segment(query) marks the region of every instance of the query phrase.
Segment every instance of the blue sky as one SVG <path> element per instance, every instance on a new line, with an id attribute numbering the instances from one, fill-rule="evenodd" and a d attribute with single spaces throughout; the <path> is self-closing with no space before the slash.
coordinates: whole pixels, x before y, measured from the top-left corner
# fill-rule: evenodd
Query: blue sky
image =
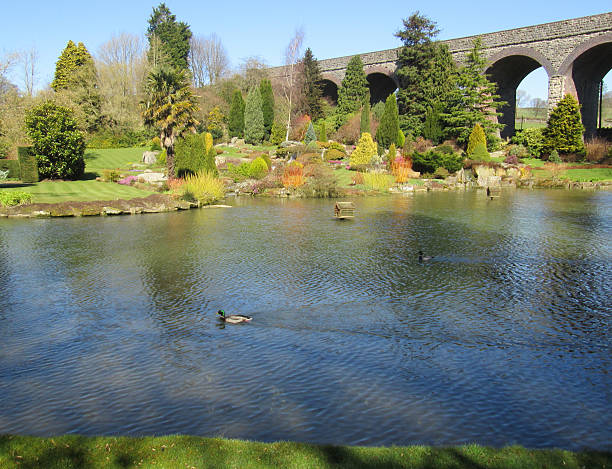
<path id="1" fill-rule="evenodd" d="M 329 0 L 252 2 L 247 1 L 208 2 L 193 0 L 166 0 L 166 4 L 180 21 L 188 22 L 194 35 L 218 34 L 227 51 L 232 65 L 236 68 L 245 57 L 258 56 L 271 66 L 282 64 L 284 51 L 297 26 L 305 31 L 305 47 L 310 47 L 316 58 L 323 59 L 397 47 L 401 45 L 394 33 L 402 26 L 402 20 L 417 10 L 436 22 L 441 32 L 438 39 L 448 39 L 602 13 L 611 11 L 609 0 L 569 1 L 532 1 L 516 0 L 510 3 L 475 0 L 470 1 L 404 1 L 388 0 L 380 4 L 375 1 L 337 1 Z M 68 0 L 44 1 L 35 0 L 27 2 L 10 2 L 10 7 L 3 9 L 3 19 L 0 31 L 0 54 L 34 47 L 39 51 L 39 89 L 52 80 L 56 60 L 68 41 L 83 42 L 93 55 L 112 35 L 124 32 L 144 35 L 152 9 L 158 2 L 139 0 L 106 1 Z M 546 74 L 540 69 L 526 78 L 520 87 L 534 97 L 546 98 Z M 20 71 L 15 69 L 12 80 L 21 85 Z M 609 73 L 605 80 L 610 90 L 612 80 Z"/>

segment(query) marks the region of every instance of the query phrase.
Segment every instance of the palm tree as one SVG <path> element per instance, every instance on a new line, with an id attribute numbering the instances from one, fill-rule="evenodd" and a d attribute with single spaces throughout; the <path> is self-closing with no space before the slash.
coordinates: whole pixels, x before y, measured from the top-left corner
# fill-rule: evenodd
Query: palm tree
<path id="1" fill-rule="evenodd" d="M 144 109 L 143 114 L 145 125 L 150 125 L 158 128 L 160 132 L 160 138 L 162 146 L 166 151 L 168 179 L 174 179 L 175 175 L 174 164 L 174 144 L 177 138 L 188 130 L 195 131 L 195 126 L 199 124 L 194 115 L 198 108 L 195 97 L 189 85 L 190 80 L 185 70 L 179 70 L 167 67 L 154 68 L 148 75 L 146 86 L 146 100 L 141 103 Z"/>

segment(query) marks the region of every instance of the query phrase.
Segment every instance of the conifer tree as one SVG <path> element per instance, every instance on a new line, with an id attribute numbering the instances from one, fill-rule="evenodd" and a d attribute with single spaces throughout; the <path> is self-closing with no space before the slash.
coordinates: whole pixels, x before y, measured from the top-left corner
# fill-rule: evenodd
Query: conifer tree
<path id="1" fill-rule="evenodd" d="M 260 90 L 262 102 L 262 109 L 264 121 L 265 134 L 265 138 L 268 139 L 270 138 L 272 126 L 274 122 L 274 96 L 271 83 L 269 79 L 263 79 L 260 83 Z"/>
<path id="2" fill-rule="evenodd" d="M 252 144 L 258 144 L 262 142 L 265 134 L 264 120 L 262 108 L 262 101 L 259 87 L 255 87 L 249 92 L 247 96 L 244 114 L 245 136 L 245 142 Z"/>
<path id="3" fill-rule="evenodd" d="M 414 135 L 422 135 L 427 110 L 438 106 L 441 110 L 445 110 L 449 107 L 451 100 L 451 93 L 455 87 L 456 67 L 447 46 L 434 41 L 439 31 L 434 22 L 417 11 L 408 18 L 403 20 L 404 29 L 396 33 L 396 37 L 400 38 L 404 45 L 400 51 L 398 58 L 396 75 L 399 82 L 397 97 L 402 129 Z"/>
<path id="4" fill-rule="evenodd" d="M 560 154 L 579 153 L 583 152 L 585 147 L 583 140 L 584 127 L 581 121 L 580 106 L 576 99 L 568 93 L 557 105 L 551 113 L 546 127 L 543 132 L 545 152 L 549 153 L 555 150 Z"/>
<path id="5" fill-rule="evenodd" d="M 305 135 L 304 143 L 308 144 L 312 142 L 317 140 L 316 134 L 313 126 L 312 121 L 310 121 Z"/>
<path id="6" fill-rule="evenodd" d="M 360 129 L 360 133 L 366 132 L 371 133 L 370 118 L 371 109 L 370 105 L 369 100 L 364 104 L 361 114 Z"/>
<path id="7" fill-rule="evenodd" d="M 177 22 L 175 17 L 163 2 L 158 7 L 153 9 L 151 16 L 148 21 L 147 37 L 149 41 L 149 62 L 153 67 L 164 65 L 179 69 L 188 69 L 188 58 L 190 50 L 190 41 L 192 34 L 189 26 L 183 22 Z"/>
<path id="8" fill-rule="evenodd" d="M 345 114 L 357 111 L 365 104 L 368 94 L 368 84 L 363 67 L 363 63 L 360 56 L 353 56 L 348 63 L 345 76 L 338 91 L 338 110 Z"/>
<path id="9" fill-rule="evenodd" d="M 399 121 L 398 108 L 395 94 L 391 93 L 387 98 L 385 105 L 385 110 L 381 119 L 380 124 L 377 130 L 376 135 L 377 142 L 384 148 L 388 148 L 392 144 L 399 144 Z"/>
<path id="10" fill-rule="evenodd" d="M 321 85 L 322 81 L 322 77 L 319 65 L 310 48 L 307 48 L 302 62 L 303 80 L 303 91 L 305 102 L 305 111 L 314 120 L 320 119 L 323 115 L 321 103 L 322 93 Z"/>
<path id="11" fill-rule="evenodd" d="M 460 69 L 457 79 L 457 86 L 453 94 L 454 103 L 448 114 L 444 118 L 449 135 L 456 137 L 459 144 L 466 144 L 472 129 L 476 123 L 480 123 L 484 129 L 488 144 L 495 140 L 497 131 L 504 126 L 497 123 L 490 117 L 496 117 L 502 114 L 496 111 L 507 103 L 500 101 L 500 97 L 497 93 L 497 85 L 489 80 L 484 74 L 487 64 L 481 53 L 482 43 L 479 37 L 474 42 L 474 46 L 467 58 L 466 65 Z"/>
<path id="12" fill-rule="evenodd" d="M 358 144 L 355 150 L 351 153 L 350 158 L 350 165 L 353 166 L 366 165 L 370 163 L 372 159 L 377 153 L 377 146 L 369 133 L 366 132 L 361 135 Z"/>
<path id="13" fill-rule="evenodd" d="M 423 135 L 426 139 L 430 139 L 435 145 L 439 144 L 443 136 L 444 128 L 443 130 L 442 119 L 441 114 L 439 109 L 441 104 L 435 103 L 433 108 L 428 108 L 425 117 L 425 121 L 423 127 Z"/>
<path id="14" fill-rule="evenodd" d="M 470 134 L 467 147 L 466 154 L 471 157 L 476 148 L 479 144 L 484 144 L 486 150 L 486 143 L 487 145 L 486 136 L 484 130 L 480 123 L 476 123 L 473 128 Z"/>
<path id="15" fill-rule="evenodd" d="M 319 127 L 319 141 L 326 142 L 328 141 L 327 131 L 326 126 L 326 124 L 324 120 L 322 120 Z"/>
<path id="16" fill-rule="evenodd" d="M 244 120 L 245 108 L 245 103 L 242 96 L 242 92 L 238 89 L 233 92 L 229 116 L 228 130 L 230 137 L 235 137 L 242 138 L 244 134 L 245 118 Z"/>

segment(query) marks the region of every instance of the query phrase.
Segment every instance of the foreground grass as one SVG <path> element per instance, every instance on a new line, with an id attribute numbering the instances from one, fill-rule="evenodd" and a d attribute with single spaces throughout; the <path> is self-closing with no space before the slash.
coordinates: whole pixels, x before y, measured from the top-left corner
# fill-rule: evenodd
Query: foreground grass
<path id="1" fill-rule="evenodd" d="M 140 197 L 145 197 L 155 192 L 141 190 L 134 187 L 122 185 L 115 183 L 107 183 L 94 180 L 88 180 L 84 181 L 65 181 L 43 182 L 32 184 L 18 185 L 11 187 L 10 185 L 0 188 L 1 191 L 25 191 L 33 195 L 32 203 L 55 203 L 71 201 L 97 201 L 123 199 L 127 200 Z"/>
<path id="2" fill-rule="evenodd" d="M 612 453 L 590 451 L 574 452 L 559 450 L 530 450 L 517 446 L 495 449 L 473 445 L 445 448 L 438 448 L 422 446 L 400 447 L 370 447 L 322 446 L 289 442 L 264 443 L 184 436 L 130 438 L 126 437 L 94 437 L 64 436 L 52 438 L 42 438 L 4 435 L 0 437 L 0 468 L 18 467 L 27 468 L 39 467 L 50 468 L 118 468 L 141 467 L 186 468 L 411 468 L 419 469 L 466 468 L 509 468 L 524 469 L 563 468 L 568 469 L 612 467 Z"/>

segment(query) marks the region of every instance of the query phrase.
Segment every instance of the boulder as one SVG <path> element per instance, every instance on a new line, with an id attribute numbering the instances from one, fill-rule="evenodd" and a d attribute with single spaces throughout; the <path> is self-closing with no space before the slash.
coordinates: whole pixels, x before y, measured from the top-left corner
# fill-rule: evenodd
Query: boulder
<path id="1" fill-rule="evenodd" d="M 157 156 L 159 153 L 159 151 L 144 151 L 142 157 L 142 162 L 146 164 L 155 164 L 157 161 Z"/>
<path id="2" fill-rule="evenodd" d="M 152 172 L 144 171 L 146 172 L 142 173 L 138 176 L 139 180 L 142 180 L 147 183 L 152 184 L 156 184 L 161 183 L 167 180 L 166 176 L 162 173 L 156 172 Z"/>

